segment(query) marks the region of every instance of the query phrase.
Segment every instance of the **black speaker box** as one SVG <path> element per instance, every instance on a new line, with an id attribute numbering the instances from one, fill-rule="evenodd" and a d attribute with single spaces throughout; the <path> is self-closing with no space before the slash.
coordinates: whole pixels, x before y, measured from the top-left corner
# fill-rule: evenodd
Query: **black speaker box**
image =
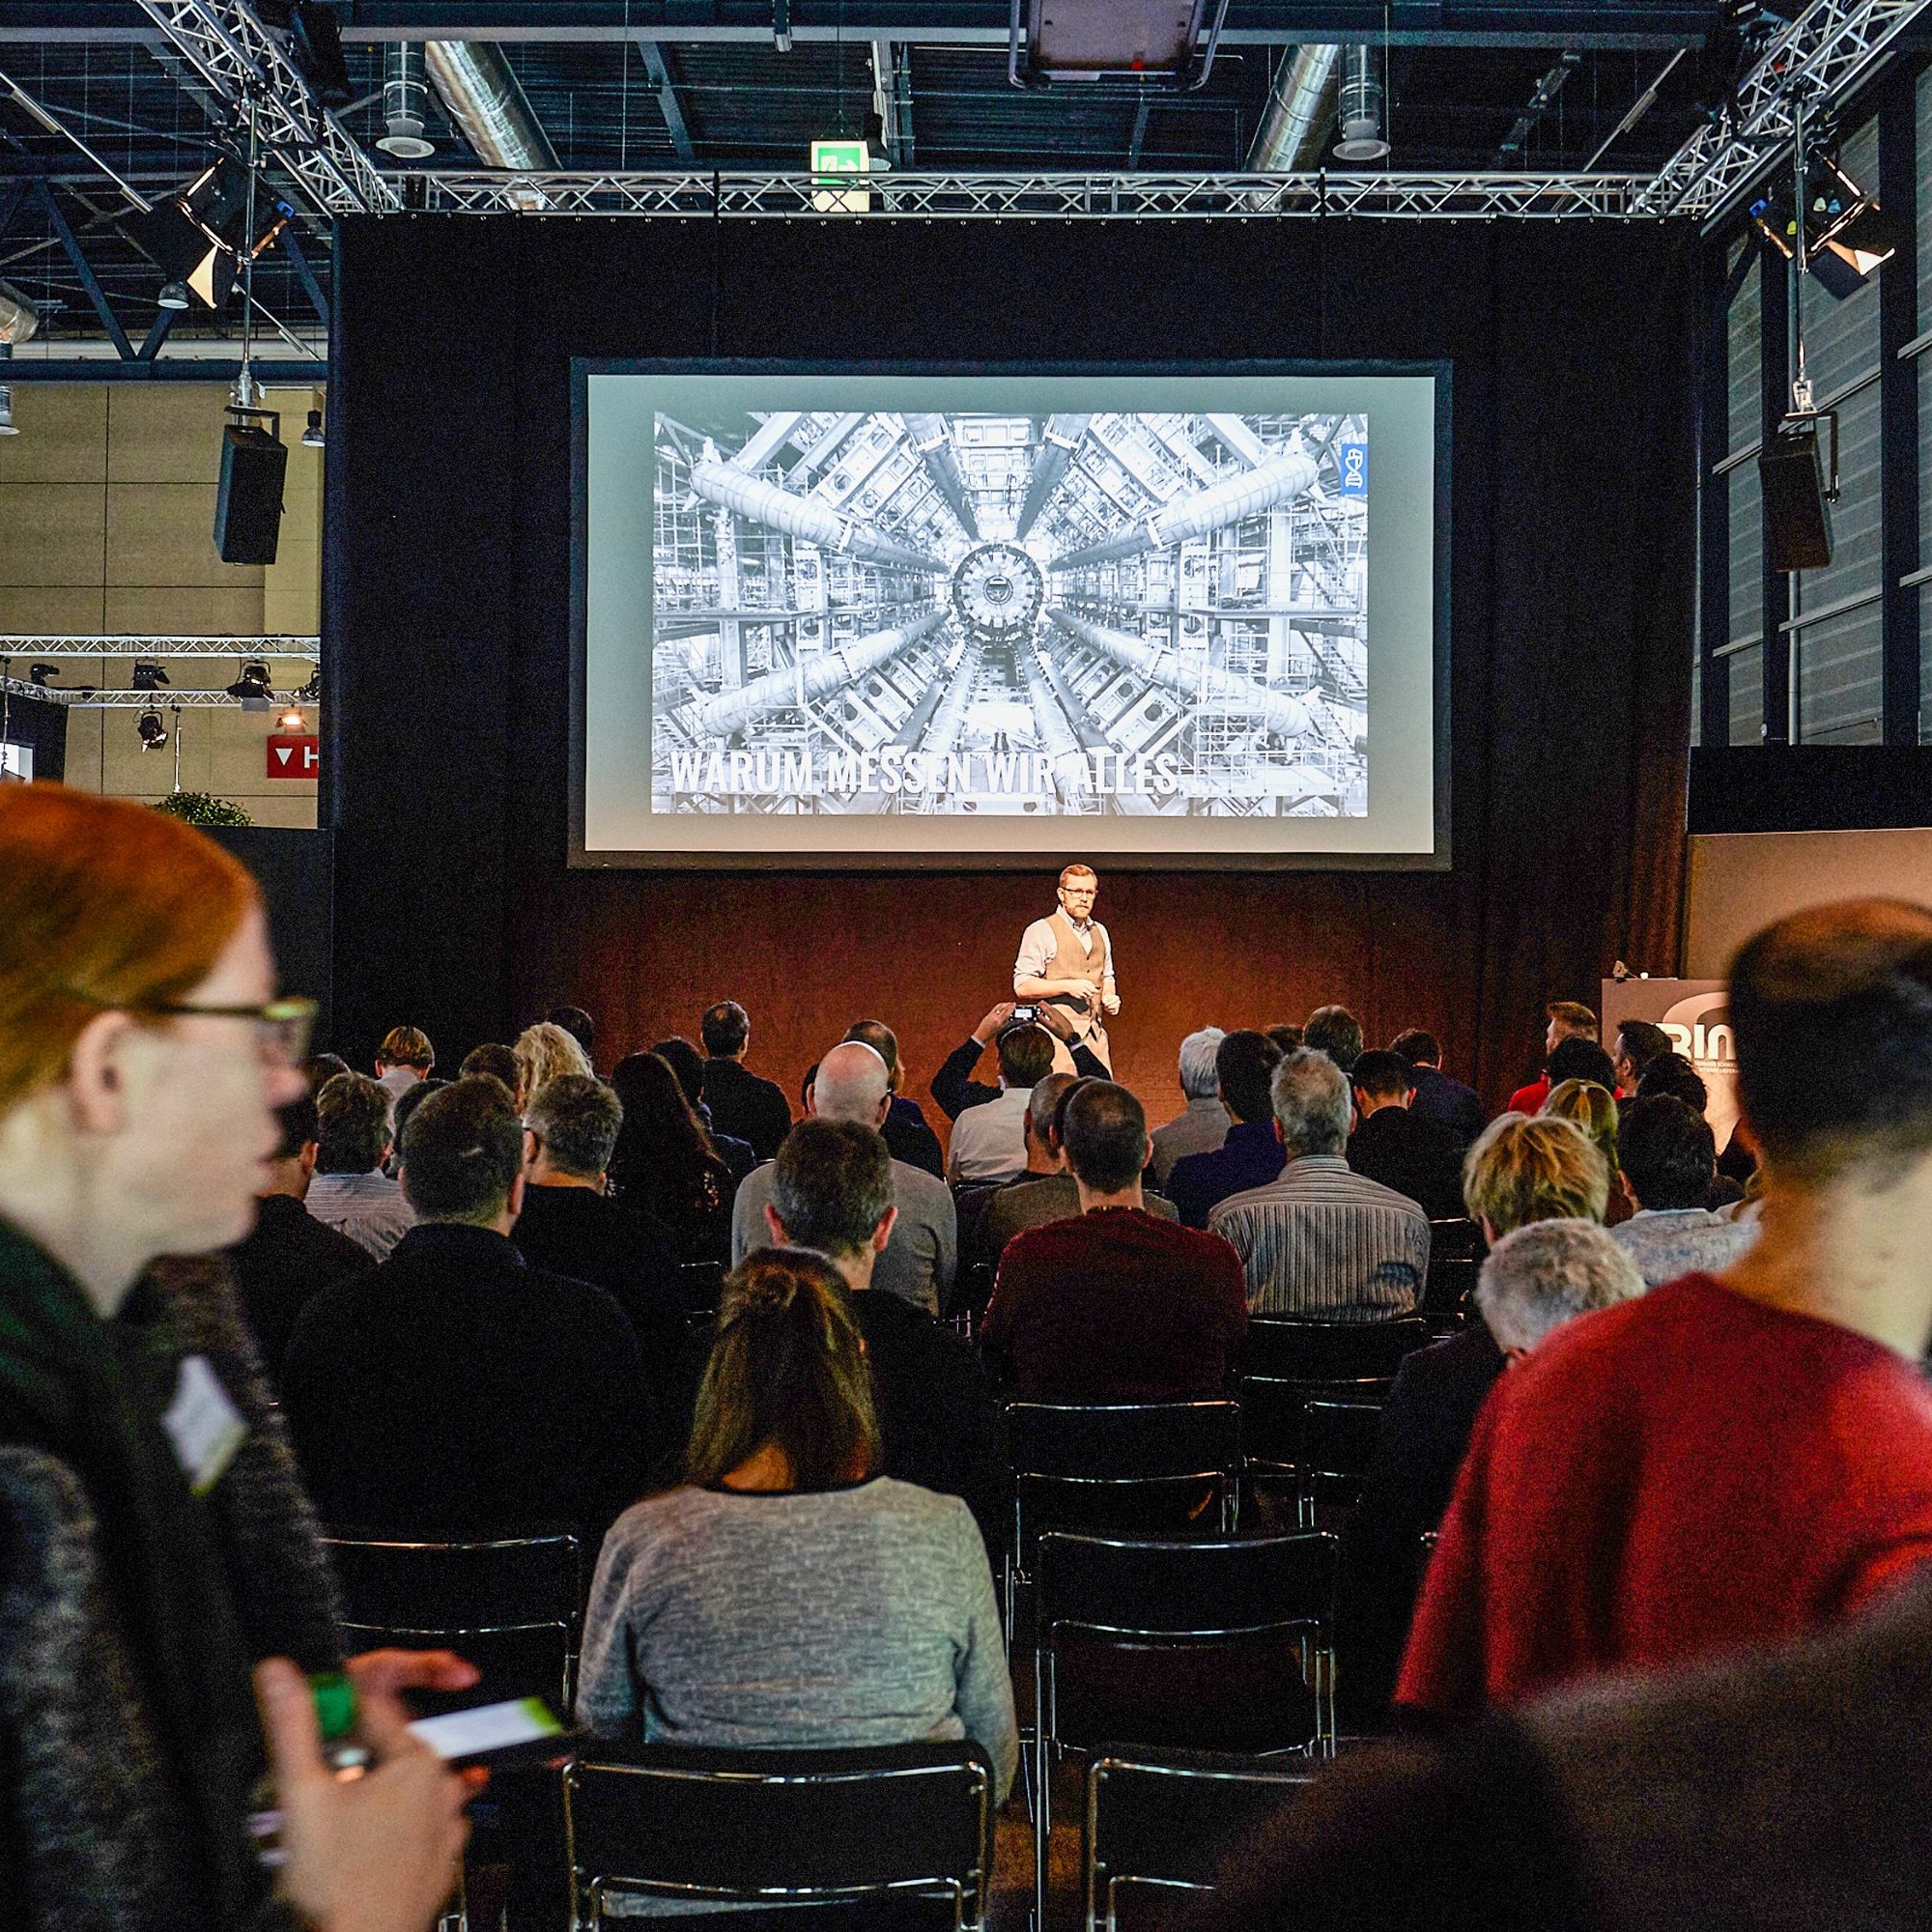
<path id="1" fill-rule="evenodd" d="M 288 450 L 272 433 L 248 423 L 225 425 L 213 533 L 220 560 L 240 564 L 272 564 L 276 557 Z"/>
<path id="2" fill-rule="evenodd" d="M 1797 431 L 1782 431 L 1773 436 L 1758 459 L 1770 559 L 1773 570 L 1786 572 L 1828 567 L 1833 556 L 1833 538 L 1820 464 L 1817 429 L 1809 427 Z"/>

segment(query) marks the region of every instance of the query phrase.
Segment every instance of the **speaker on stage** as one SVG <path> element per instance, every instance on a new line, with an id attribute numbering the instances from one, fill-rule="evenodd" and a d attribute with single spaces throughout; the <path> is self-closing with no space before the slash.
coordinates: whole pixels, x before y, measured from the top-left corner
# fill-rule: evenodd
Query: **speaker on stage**
<path id="1" fill-rule="evenodd" d="M 1770 440 L 1758 459 L 1771 568 L 1783 573 L 1830 566 L 1833 547 L 1828 492 L 1821 468 L 1818 416 L 1785 420 Z M 1836 477 L 1836 419 L 1831 420 L 1833 444 L 1832 472 Z"/>
<path id="2" fill-rule="evenodd" d="M 267 565 L 275 562 L 288 451 L 278 439 L 279 415 L 269 412 L 230 412 L 264 417 L 273 426 L 264 429 L 259 422 L 231 420 L 225 423 L 213 534 L 218 554 L 223 562 Z"/>

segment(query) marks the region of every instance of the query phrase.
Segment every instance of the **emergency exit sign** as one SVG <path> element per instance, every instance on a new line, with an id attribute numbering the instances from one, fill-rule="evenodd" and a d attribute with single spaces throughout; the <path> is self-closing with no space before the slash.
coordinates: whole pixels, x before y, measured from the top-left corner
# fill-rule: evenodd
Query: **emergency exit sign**
<path id="1" fill-rule="evenodd" d="M 267 777 L 270 779 L 315 779 L 319 773 L 319 737 L 313 734 L 299 735 L 270 735 L 267 741 Z"/>
<path id="2" fill-rule="evenodd" d="M 869 195 L 862 189 L 838 189 L 835 185 L 836 178 L 867 175 L 870 164 L 869 151 L 864 138 L 814 139 L 810 145 L 810 170 L 814 178 L 813 208 L 818 213 L 864 213 L 870 207 Z"/>

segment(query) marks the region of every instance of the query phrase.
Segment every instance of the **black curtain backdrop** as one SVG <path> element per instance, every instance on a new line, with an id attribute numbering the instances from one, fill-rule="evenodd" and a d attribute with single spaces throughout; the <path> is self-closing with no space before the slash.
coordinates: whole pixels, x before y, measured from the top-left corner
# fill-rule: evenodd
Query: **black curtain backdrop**
<path id="1" fill-rule="evenodd" d="M 600 1061 L 695 1024 L 702 1003 L 735 993 L 755 1014 L 754 1061 L 787 1083 L 863 1010 L 894 1021 L 918 1084 L 1001 989 L 1018 931 L 1048 889 L 1031 876 L 571 872 L 567 867 L 571 355 L 1127 361 L 1242 358 L 1447 358 L 1453 365 L 1453 868 L 1447 874 L 1117 874 L 1102 903 L 1131 977 L 1121 1070 L 1161 1114 L 1175 1094 L 1174 1046 L 1190 1026 L 1298 1019 L 1320 999 L 1349 1000 L 1378 1041 L 1409 1023 L 1441 1032 L 1454 1067 L 1497 1100 L 1538 1062 L 1546 999 L 1594 997 L 1613 957 L 1664 973 L 1678 960 L 1694 572 L 1693 247 L 1689 232 L 1612 224 L 639 222 L 409 216 L 339 223 L 326 582 L 324 821 L 337 832 L 336 1045 L 360 1062 L 390 1024 L 425 1026 L 446 1062 L 569 997 L 599 1013 Z"/>

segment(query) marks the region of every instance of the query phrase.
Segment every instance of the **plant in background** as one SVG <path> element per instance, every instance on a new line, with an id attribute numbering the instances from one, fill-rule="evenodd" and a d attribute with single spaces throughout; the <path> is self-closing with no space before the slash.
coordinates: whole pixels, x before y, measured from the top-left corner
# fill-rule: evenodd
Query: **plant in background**
<path id="1" fill-rule="evenodd" d="M 237 803 L 202 791 L 177 790 L 159 802 L 156 809 L 194 826 L 250 826 L 254 822 L 249 812 Z"/>

